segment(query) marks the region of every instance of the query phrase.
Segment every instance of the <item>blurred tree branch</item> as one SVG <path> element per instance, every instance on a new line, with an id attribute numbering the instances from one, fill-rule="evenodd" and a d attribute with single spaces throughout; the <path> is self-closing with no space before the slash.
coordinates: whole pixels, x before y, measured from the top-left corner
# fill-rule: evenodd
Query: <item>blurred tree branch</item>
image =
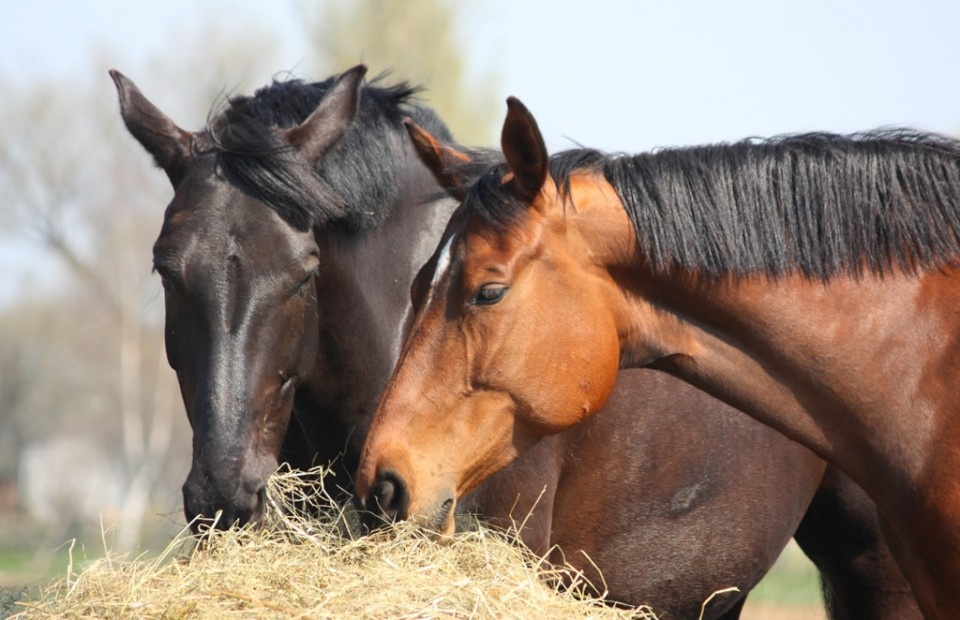
<path id="1" fill-rule="evenodd" d="M 469 15 L 469 4 L 450 0 L 332 0 L 320 3 L 305 1 L 300 4 L 309 41 L 314 45 L 321 75 L 342 71 L 360 62 L 368 64 L 372 76 L 389 71 L 392 79 L 407 81 L 428 88 L 421 96 L 444 119 L 461 143 L 479 146 L 490 144 L 495 134 L 501 108 L 495 96 L 498 77 L 493 75 L 477 76 L 469 74 L 465 53 L 460 44 L 460 31 Z"/>
<path id="2" fill-rule="evenodd" d="M 152 244 L 172 192 L 167 180 L 122 125 L 115 92 L 106 70 L 113 64 L 99 61 L 95 82 L 47 81 L 28 89 L 8 90 L 0 106 L 5 121 L 0 127 L 0 235 L 31 241 L 40 251 L 41 261 L 54 261 L 67 268 L 68 278 L 0 310 L 0 351 L 10 352 L 0 360 L 0 372 L 10 371 L 10 382 L 29 374 L 29 380 L 12 384 L 0 380 L 0 404 L 4 436 L 23 438 L 0 466 L 15 472 L 20 451 L 60 438 L 93 438 L 121 468 L 124 480 L 121 505 L 102 508 L 120 515 L 114 539 L 117 550 L 132 550 L 139 544 L 143 522 L 154 501 L 159 481 L 172 470 L 175 477 L 162 481 L 161 496 L 175 499 L 188 460 L 183 457 L 173 468 L 167 464 L 174 440 L 189 454 L 188 430 L 174 375 L 163 360 L 159 281 L 149 273 Z M 195 33 L 204 45 L 185 45 L 179 58 L 166 55 L 137 81 L 160 102 L 173 97 L 172 112 L 203 123 L 212 103 L 224 94 L 224 76 L 269 74 L 271 37 L 261 34 L 229 42 L 208 28 Z M 213 47 L 219 54 L 200 67 L 188 51 Z M 82 478 L 82 472 L 48 472 L 68 485 Z M 67 500 L 60 520 L 62 529 L 75 520 Z M 64 498 L 75 497 L 76 490 L 64 489 Z"/>
<path id="3" fill-rule="evenodd" d="M 96 292 L 104 302 L 105 309 L 117 317 L 120 305 L 115 293 L 91 259 L 81 255 L 79 238 L 90 224 L 89 219 L 93 206 L 84 197 L 98 192 L 86 186 L 92 175 L 88 167 L 93 163 L 85 158 L 79 144 L 87 136 L 61 133 L 69 125 L 74 112 L 75 99 L 64 96 L 63 91 L 54 84 L 43 84 L 21 97 L 8 97 L 5 118 L 13 120 L 0 127 L 0 183 L 3 190 L 3 199 L 0 203 L 0 222 L 5 233 L 26 236 L 44 247 Z M 68 233 L 73 228 L 74 236 Z"/>

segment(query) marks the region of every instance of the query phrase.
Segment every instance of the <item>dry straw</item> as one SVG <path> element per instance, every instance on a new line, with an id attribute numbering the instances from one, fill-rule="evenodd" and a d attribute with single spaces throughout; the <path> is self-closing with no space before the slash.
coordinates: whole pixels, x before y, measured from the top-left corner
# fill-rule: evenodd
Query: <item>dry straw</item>
<path id="1" fill-rule="evenodd" d="M 314 618 L 385 619 L 538 618 L 657 619 L 646 607 L 633 610 L 615 609 L 576 593 L 585 586 L 583 575 L 570 568 L 556 567 L 510 541 L 505 534 L 481 527 L 437 543 L 404 523 L 367 537 L 351 536 L 350 518 L 324 493 L 321 476 L 288 472 L 275 475 L 268 486 L 269 505 L 264 527 L 216 533 L 199 549 L 188 532 L 182 532 L 157 559 L 124 559 L 110 554 L 76 575 L 71 569 L 66 576 L 43 588 L 38 597 L 24 603 L 16 618 Z M 315 514 L 309 518 L 297 516 L 293 506 L 309 505 Z M 551 588 L 546 582 L 574 584 L 574 588 Z"/>

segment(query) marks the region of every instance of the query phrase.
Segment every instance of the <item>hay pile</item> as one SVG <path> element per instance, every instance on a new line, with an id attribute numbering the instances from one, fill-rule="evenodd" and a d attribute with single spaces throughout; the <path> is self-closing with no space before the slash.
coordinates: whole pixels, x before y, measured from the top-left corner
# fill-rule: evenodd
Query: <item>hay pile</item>
<path id="1" fill-rule="evenodd" d="M 193 538 L 184 531 L 158 558 L 129 560 L 107 556 L 79 574 L 72 573 L 44 588 L 15 618 L 368 618 L 372 619 L 483 618 L 656 618 L 647 608 L 630 611 L 607 608 L 595 600 L 578 597 L 573 591 L 557 591 L 544 584 L 543 575 L 584 583 L 574 571 L 553 568 L 496 532 L 483 528 L 457 535 L 448 542 L 436 543 L 404 523 L 371 537 L 351 537 L 345 524 L 350 520 L 323 492 L 322 483 L 297 472 L 275 475 L 268 488 L 269 506 L 265 528 L 234 530 L 213 535 L 203 549 L 197 549 Z M 311 503 L 321 515 L 307 519 L 290 515 L 294 501 Z"/>

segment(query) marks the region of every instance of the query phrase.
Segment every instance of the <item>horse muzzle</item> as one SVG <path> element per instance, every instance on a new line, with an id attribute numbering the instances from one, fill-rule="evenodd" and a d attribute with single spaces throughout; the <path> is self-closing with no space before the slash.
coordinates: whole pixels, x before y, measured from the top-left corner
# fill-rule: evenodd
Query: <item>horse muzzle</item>
<path id="1" fill-rule="evenodd" d="M 422 507 L 416 505 L 412 500 L 409 486 L 402 476 L 390 469 L 384 469 L 377 474 L 369 488 L 364 492 L 358 487 L 358 494 L 355 500 L 362 524 L 369 531 L 375 530 L 397 521 L 407 520 L 434 534 L 444 537 L 452 535 L 455 529 L 454 515 L 456 503 L 454 492 L 442 492 Z"/>
<path id="2" fill-rule="evenodd" d="M 265 482 L 251 480 L 243 481 L 231 480 L 222 481 L 195 474 L 192 470 L 183 486 L 184 513 L 191 530 L 196 534 L 212 529 L 223 530 L 238 526 L 258 523 L 263 515 L 266 499 Z"/>

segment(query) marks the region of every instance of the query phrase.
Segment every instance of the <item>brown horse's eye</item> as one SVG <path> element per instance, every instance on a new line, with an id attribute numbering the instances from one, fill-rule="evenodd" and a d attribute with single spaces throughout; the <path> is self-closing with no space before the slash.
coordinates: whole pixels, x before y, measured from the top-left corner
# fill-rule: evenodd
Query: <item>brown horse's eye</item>
<path id="1" fill-rule="evenodd" d="M 488 284 L 481 287 L 470 303 L 473 305 L 493 305 L 501 300 L 509 287 L 501 284 Z"/>

